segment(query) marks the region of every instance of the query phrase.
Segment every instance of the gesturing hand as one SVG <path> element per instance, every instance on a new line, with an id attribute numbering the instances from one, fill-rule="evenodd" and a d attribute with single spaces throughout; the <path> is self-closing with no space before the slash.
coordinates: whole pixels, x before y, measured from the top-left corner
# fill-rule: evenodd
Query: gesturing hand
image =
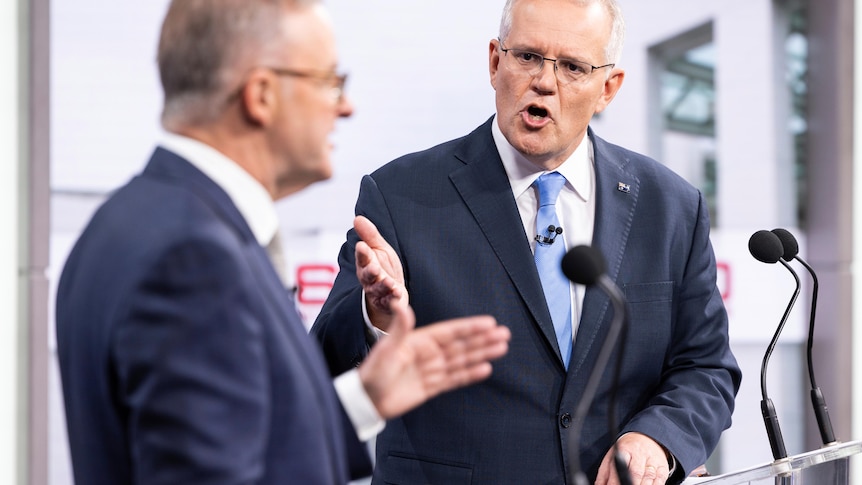
<path id="1" fill-rule="evenodd" d="M 508 344 L 511 334 L 507 327 L 498 325 L 492 316 L 477 316 L 449 320 L 415 329 L 415 317 L 411 308 L 406 305 L 392 306 L 392 321 L 388 334 L 377 342 L 359 369 L 360 378 L 368 394 L 381 416 L 386 419 L 398 416 L 414 408 L 440 393 L 477 382 L 490 376 L 492 369 L 490 361 L 503 356 L 508 350 Z"/>
<path id="2" fill-rule="evenodd" d="M 354 220 L 354 229 L 361 240 L 356 244 L 355 253 L 357 279 L 361 284 L 365 294 L 367 308 L 370 320 L 378 328 L 388 332 L 393 313 L 393 306 L 407 307 L 408 303 L 408 296 L 405 286 L 401 262 L 394 250 L 385 240 L 371 221 L 363 216 L 357 216 Z"/>
<path id="3" fill-rule="evenodd" d="M 669 473 L 668 457 L 663 447 L 647 435 L 635 432 L 625 434 L 618 439 L 617 444 L 618 453 L 628 465 L 632 485 L 662 485 L 666 483 Z M 595 485 L 619 485 L 620 481 L 613 467 L 613 447 L 605 456 L 600 466 Z"/>

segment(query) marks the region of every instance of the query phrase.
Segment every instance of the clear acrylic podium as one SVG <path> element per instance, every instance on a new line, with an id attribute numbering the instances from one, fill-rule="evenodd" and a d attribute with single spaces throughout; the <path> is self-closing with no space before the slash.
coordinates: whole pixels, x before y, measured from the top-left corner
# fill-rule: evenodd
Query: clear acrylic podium
<path id="1" fill-rule="evenodd" d="M 834 444 L 815 450 L 747 469 L 712 477 L 690 478 L 684 481 L 683 485 L 705 484 L 714 485 L 846 485 L 850 484 L 850 456 L 862 453 L 862 441 Z"/>

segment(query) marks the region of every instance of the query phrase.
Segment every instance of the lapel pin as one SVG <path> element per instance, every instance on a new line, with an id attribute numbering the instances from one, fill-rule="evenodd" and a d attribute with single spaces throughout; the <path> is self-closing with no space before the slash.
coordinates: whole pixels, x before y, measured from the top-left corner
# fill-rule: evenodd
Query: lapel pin
<path id="1" fill-rule="evenodd" d="M 622 182 L 618 182 L 618 191 L 628 194 L 628 192 L 629 194 L 631 189 L 629 184 L 626 184 Z"/>

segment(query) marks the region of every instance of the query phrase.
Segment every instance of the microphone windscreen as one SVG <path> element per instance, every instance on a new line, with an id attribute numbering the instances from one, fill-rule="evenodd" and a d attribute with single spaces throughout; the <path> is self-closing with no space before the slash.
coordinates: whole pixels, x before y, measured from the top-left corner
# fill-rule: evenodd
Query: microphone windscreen
<path id="1" fill-rule="evenodd" d="M 589 285 L 595 284 L 599 277 L 605 273 L 606 267 L 604 259 L 599 251 L 589 246 L 583 245 L 579 245 L 569 250 L 562 259 L 561 264 L 562 270 L 565 276 L 572 281 L 578 284 Z"/>
<path id="2" fill-rule="evenodd" d="M 799 248 L 796 238 L 788 230 L 781 228 L 777 228 L 770 231 L 778 237 L 783 247 L 783 252 L 782 259 L 789 262 L 798 254 Z"/>
<path id="3" fill-rule="evenodd" d="M 762 262 L 772 264 L 776 263 L 781 258 L 784 253 L 784 247 L 781 241 L 777 235 L 767 230 L 758 230 L 749 238 L 749 250 L 754 258 Z"/>

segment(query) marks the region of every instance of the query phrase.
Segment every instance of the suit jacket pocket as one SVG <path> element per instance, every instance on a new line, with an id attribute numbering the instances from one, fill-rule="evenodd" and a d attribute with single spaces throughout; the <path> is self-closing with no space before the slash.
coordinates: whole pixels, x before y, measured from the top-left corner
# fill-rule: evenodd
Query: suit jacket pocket
<path id="1" fill-rule="evenodd" d="M 472 477 L 472 468 L 464 465 L 452 465 L 428 461 L 412 457 L 399 456 L 390 454 L 383 469 L 383 480 L 385 484 L 398 485 L 467 485 L 471 483 Z"/>
<path id="2" fill-rule="evenodd" d="M 624 291 L 628 307 L 630 324 L 628 341 L 633 345 L 637 342 L 652 342 L 656 350 L 662 350 L 670 341 L 672 329 L 672 321 L 673 295 L 674 285 L 672 281 L 644 283 L 625 285 Z"/>
<path id="3" fill-rule="evenodd" d="M 656 302 L 667 302 L 668 304 L 672 301 L 673 293 L 673 281 L 667 281 L 663 282 L 659 282 L 632 284 L 628 284 L 624 286 L 624 291 L 626 299 L 629 304 Z"/>

